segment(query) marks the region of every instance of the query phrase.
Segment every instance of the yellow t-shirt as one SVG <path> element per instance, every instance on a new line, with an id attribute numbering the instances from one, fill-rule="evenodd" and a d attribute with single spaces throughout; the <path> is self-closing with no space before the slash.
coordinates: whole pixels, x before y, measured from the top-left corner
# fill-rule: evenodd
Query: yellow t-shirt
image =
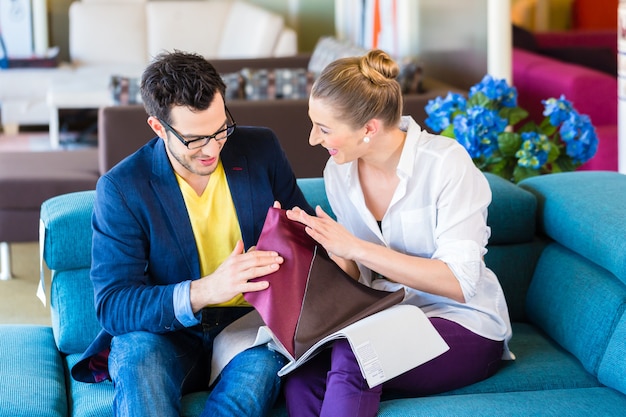
<path id="1" fill-rule="evenodd" d="M 202 194 L 198 195 L 193 189 L 183 178 L 176 174 L 189 215 L 199 255 L 201 276 L 205 276 L 215 271 L 231 253 L 235 246 L 236 242 L 242 238 L 238 220 L 230 191 L 221 161 L 219 161 L 216 170 L 211 174 L 209 182 Z M 226 302 L 215 306 L 249 306 L 241 294 Z"/>

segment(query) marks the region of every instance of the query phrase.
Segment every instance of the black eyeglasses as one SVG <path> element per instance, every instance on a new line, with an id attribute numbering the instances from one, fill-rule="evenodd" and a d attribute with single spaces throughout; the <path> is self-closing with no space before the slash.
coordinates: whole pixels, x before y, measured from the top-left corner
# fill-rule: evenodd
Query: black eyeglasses
<path id="1" fill-rule="evenodd" d="M 208 136 L 199 136 L 195 139 L 187 140 L 177 131 L 174 128 L 164 121 L 159 119 L 160 123 L 164 125 L 166 129 L 170 131 L 189 149 L 197 149 L 203 147 L 213 139 L 219 142 L 220 141 L 224 140 L 234 132 L 237 123 L 234 120 L 227 107 L 225 107 L 227 116 L 226 127 Z"/>

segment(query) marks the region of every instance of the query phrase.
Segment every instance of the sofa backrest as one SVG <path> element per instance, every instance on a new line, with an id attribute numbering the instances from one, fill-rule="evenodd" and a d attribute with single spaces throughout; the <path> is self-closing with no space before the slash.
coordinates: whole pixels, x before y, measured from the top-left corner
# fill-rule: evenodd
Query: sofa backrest
<path id="1" fill-rule="evenodd" d="M 149 57 L 146 49 L 147 39 L 145 5 L 141 2 L 95 2 L 73 1 L 69 9 L 69 44 L 70 56 L 74 64 L 82 66 L 121 64 L 143 65 L 148 62 Z"/>
<path id="2" fill-rule="evenodd" d="M 175 49 L 186 51 L 193 51 L 209 58 L 218 56 L 220 41 L 223 37 L 231 7 L 232 2 L 219 0 L 205 1 L 151 1 L 146 4 L 147 35 L 149 56 L 153 57 L 163 51 L 171 51 Z"/>
<path id="3" fill-rule="evenodd" d="M 107 0 L 82 0 L 72 2 L 69 11 L 69 54 L 73 63 L 79 66 L 90 65 L 123 65 L 144 66 L 158 53 L 175 49 L 198 53 L 210 59 L 223 58 L 251 58 L 292 55 L 297 53 L 297 38 L 295 30 L 285 27 L 283 16 L 244 1 L 236 0 L 187 1 Z"/>
<path id="4" fill-rule="evenodd" d="M 600 382 L 626 393 L 626 388 L 623 377 L 626 373 L 626 363 L 623 356 L 626 351 L 626 237 L 626 176 L 615 172 L 579 171 L 531 178 L 519 183 L 521 187 L 536 195 L 538 202 L 538 229 L 552 241 L 541 255 L 527 295 L 527 312 L 530 320 L 545 331 L 561 345 L 577 357 L 588 371 L 597 376 Z"/>

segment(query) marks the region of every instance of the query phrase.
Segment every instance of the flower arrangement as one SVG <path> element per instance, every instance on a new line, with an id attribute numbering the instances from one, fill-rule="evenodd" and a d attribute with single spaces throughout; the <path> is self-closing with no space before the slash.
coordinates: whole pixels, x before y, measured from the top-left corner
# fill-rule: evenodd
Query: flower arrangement
<path id="1" fill-rule="evenodd" d="M 479 83 L 471 87 L 467 99 L 459 93 L 450 93 L 444 98 L 438 97 L 429 101 L 425 109 L 428 116 L 425 122 L 434 132 L 457 140 L 469 153 L 477 167 L 483 171 L 491 172 L 514 182 L 536 175 L 574 170 L 594 156 L 598 145 L 597 136 L 588 116 L 579 114 L 564 96 L 543 100 L 545 118 L 539 125 L 532 121 L 521 123 L 528 115 L 527 111 L 517 106 L 517 90 L 505 81 L 486 75 Z"/>

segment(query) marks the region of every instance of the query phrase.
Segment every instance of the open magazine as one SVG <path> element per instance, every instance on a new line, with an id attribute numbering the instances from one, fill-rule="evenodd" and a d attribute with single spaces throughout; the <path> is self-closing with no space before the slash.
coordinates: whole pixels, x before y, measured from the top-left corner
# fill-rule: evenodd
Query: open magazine
<path id="1" fill-rule="evenodd" d="M 363 376 L 370 387 L 376 386 L 424 363 L 440 355 L 450 348 L 443 340 L 421 309 L 413 305 L 399 304 L 388 308 L 358 321 L 321 339 L 297 359 L 292 356 L 267 326 L 263 325 L 263 321 L 258 312 L 254 311 L 236 321 L 222 331 L 214 340 L 211 384 L 223 368 L 236 354 L 250 347 L 267 344 L 270 348 L 284 355 L 290 361 L 278 372 L 279 377 L 287 374 L 312 358 L 334 340 L 344 338 L 348 340 L 357 359 Z"/>

